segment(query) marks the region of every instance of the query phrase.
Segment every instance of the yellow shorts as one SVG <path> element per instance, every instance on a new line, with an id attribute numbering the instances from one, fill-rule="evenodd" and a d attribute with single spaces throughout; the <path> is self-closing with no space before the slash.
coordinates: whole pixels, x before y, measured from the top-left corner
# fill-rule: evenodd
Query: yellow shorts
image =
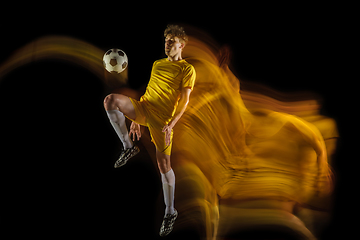
<path id="1" fill-rule="evenodd" d="M 157 150 L 167 155 L 171 155 L 172 144 L 173 138 L 173 132 L 172 130 L 170 145 L 167 146 L 165 143 L 165 133 L 162 132 L 163 127 L 167 124 L 167 121 L 160 117 L 158 113 L 151 109 L 146 102 L 138 101 L 134 99 L 130 98 L 130 99 L 135 110 L 136 115 L 136 119 L 130 119 L 133 121 L 141 125 L 148 127 L 152 140 L 155 145 Z"/>

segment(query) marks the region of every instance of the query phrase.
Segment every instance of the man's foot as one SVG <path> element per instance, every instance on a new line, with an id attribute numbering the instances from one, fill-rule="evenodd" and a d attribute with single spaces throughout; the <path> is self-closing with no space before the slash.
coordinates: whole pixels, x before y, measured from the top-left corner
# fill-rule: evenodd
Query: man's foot
<path id="1" fill-rule="evenodd" d="M 121 153 L 119 159 L 115 162 L 114 167 L 114 168 L 118 168 L 124 166 L 127 162 L 129 160 L 141 151 L 140 150 L 135 144 L 132 148 L 124 149 Z"/>
<path id="2" fill-rule="evenodd" d="M 178 213 L 176 209 L 175 208 L 175 212 L 172 214 L 166 214 L 166 216 L 165 216 L 161 226 L 159 235 L 162 237 L 168 236 L 167 235 L 173 230 L 173 226 L 178 215 Z"/>

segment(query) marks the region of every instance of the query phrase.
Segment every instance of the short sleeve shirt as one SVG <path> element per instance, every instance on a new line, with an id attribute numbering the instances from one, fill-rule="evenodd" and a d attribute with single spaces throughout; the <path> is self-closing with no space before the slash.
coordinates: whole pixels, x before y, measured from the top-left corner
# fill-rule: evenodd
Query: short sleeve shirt
<path id="1" fill-rule="evenodd" d="M 182 88 L 189 88 L 193 89 L 195 83 L 196 75 L 194 67 L 183 59 L 178 61 L 170 61 L 166 58 L 155 61 L 152 68 L 151 75 L 145 94 L 141 97 L 140 101 L 145 103 L 155 111 L 159 113 L 160 117 L 164 119 L 165 121 L 172 118 L 175 113 Z"/>

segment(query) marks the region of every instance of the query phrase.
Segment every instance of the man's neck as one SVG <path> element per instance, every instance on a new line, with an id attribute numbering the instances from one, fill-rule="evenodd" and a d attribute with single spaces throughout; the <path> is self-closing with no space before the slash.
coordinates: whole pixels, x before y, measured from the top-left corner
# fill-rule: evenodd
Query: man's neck
<path id="1" fill-rule="evenodd" d="M 168 56 L 168 60 L 171 61 L 177 61 L 182 60 L 182 58 L 181 54 L 178 54 L 174 56 Z"/>

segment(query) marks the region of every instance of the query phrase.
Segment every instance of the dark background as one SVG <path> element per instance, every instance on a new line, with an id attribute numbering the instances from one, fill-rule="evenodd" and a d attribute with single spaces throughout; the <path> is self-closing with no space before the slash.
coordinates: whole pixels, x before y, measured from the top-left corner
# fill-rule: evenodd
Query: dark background
<path id="1" fill-rule="evenodd" d="M 114 169 L 113 164 L 120 152 L 120 143 L 108 120 L 102 105 L 103 98 L 111 91 L 94 74 L 76 64 L 58 60 L 47 60 L 34 62 L 21 67 L 3 77 L 0 83 L 0 108 L 2 197 L 5 201 L 2 206 L 2 219 L 7 229 L 15 235 L 37 236 L 51 239 L 57 236 L 81 238 L 95 236 L 99 239 L 111 239 L 110 236 L 124 236 L 133 233 L 133 239 L 156 239 L 161 222 L 162 204 L 161 185 L 158 171 L 145 151 L 121 169 Z M 88 42 L 104 50 L 116 47 L 125 51 L 129 58 L 129 87 L 135 89 L 143 87 L 148 81 L 153 61 L 165 56 L 163 52 L 163 31 L 168 23 L 188 24 L 208 32 L 220 45 L 226 44 L 232 48 L 232 69 L 243 82 L 260 83 L 283 92 L 310 91 L 322 97 L 323 105 L 322 114 L 336 119 L 341 137 L 333 166 L 336 176 L 335 201 L 333 219 L 323 238 L 334 239 L 352 231 L 351 219 L 347 215 L 358 210 L 353 200 L 355 188 L 349 188 L 354 176 L 349 168 L 356 157 L 350 147 L 354 134 L 351 128 L 356 112 L 349 108 L 354 104 L 351 97 L 353 79 L 347 75 L 349 65 L 344 69 L 344 53 L 348 47 L 343 40 L 350 38 L 345 27 L 351 21 L 350 6 L 293 4 L 289 5 L 259 4 L 248 6 L 222 3 L 216 6 L 205 5 L 195 9 L 189 1 L 157 6 L 150 4 L 125 4 L 119 2 L 100 6 L 79 5 L 43 6 L 32 5 L 2 9 L 4 13 L 16 9 L 13 20 L 2 15 L 2 47 L 0 65 L 17 49 L 37 38 L 48 35 L 62 35 L 74 37 Z M 186 234 L 189 239 L 197 234 Z"/>

